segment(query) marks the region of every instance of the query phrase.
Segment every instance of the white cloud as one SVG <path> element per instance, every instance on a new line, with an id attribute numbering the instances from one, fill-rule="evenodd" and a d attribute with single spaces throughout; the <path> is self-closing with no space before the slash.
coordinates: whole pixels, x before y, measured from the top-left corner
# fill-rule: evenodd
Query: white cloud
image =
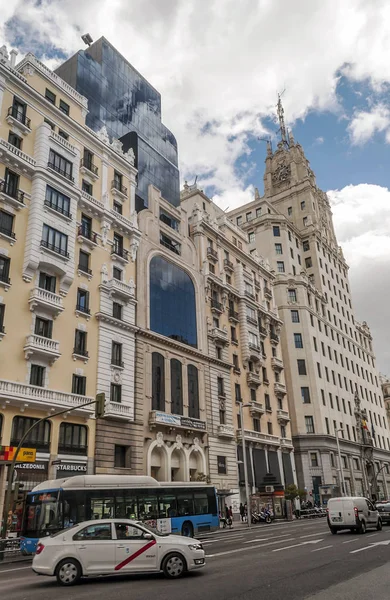
<path id="1" fill-rule="evenodd" d="M 386 139 L 390 140 L 390 134 L 389 130 L 390 124 L 390 112 L 388 108 L 382 104 L 378 104 L 369 111 L 356 111 L 352 120 L 348 127 L 351 140 L 354 145 L 360 145 L 365 143 L 376 133 L 386 131 Z"/>
<path id="2" fill-rule="evenodd" d="M 321 136 L 317 137 L 314 141 L 314 145 L 322 145 L 324 142 L 324 137 Z"/>
<path id="3" fill-rule="evenodd" d="M 373 334 L 379 366 L 382 371 L 388 372 L 390 361 L 390 348 L 388 342 L 390 335 L 389 302 L 390 294 L 390 216 L 390 190 L 381 186 L 365 184 L 347 186 L 341 190 L 328 191 L 332 207 L 336 234 L 350 268 L 350 278 L 355 309 L 358 319 L 367 321 Z"/>

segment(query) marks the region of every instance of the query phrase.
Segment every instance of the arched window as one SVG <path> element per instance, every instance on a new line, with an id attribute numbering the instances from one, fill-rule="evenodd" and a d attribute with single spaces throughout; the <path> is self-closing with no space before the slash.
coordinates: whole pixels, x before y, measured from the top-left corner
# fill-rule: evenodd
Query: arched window
<path id="1" fill-rule="evenodd" d="M 188 274 L 179 267 L 160 256 L 154 256 L 150 264 L 150 326 L 151 330 L 186 344 L 196 347 L 197 343 L 196 312 L 195 291 L 193 283 Z"/>
<path id="2" fill-rule="evenodd" d="M 59 437 L 59 447 L 58 449 L 59 453 L 76 454 L 87 454 L 87 426 L 70 423 L 61 423 Z"/>
<path id="3" fill-rule="evenodd" d="M 189 417 L 199 419 L 199 396 L 198 373 L 198 369 L 194 365 L 190 364 L 187 369 L 188 385 L 188 391 L 189 413 Z"/>
<path id="4" fill-rule="evenodd" d="M 176 359 L 171 359 L 171 414 L 183 415 L 183 398 L 182 375 L 182 365 L 180 361 Z"/>
<path id="5" fill-rule="evenodd" d="M 35 448 L 39 451 L 46 452 L 50 452 L 50 444 L 51 424 L 49 420 L 43 421 L 31 431 L 23 443 L 27 447 Z M 39 420 L 35 418 L 18 416 L 13 419 L 11 439 L 11 446 L 17 446 L 24 435 L 32 425 Z"/>
<path id="6" fill-rule="evenodd" d="M 165 411 L 165 361 L 164 356 L 157 352 L 153 352 L 152 355 L 152 410 L 156 410 Z"/>

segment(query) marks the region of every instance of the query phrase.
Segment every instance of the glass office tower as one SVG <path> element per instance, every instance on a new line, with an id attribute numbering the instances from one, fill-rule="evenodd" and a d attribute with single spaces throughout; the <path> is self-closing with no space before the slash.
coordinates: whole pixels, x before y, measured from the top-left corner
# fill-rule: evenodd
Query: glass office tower
<path id="1" fill-rule="evenodd" d="M 132 147 L 135 154 L 135 165 L 138 170 L 138 179 L 136 197 L 136 207 L 138 211 L 147 206 L 148 187 L 151 183 L 160 190 L 163 198 L 175 206 L 180 205 L 180 192 L 177 143 L 172 133 L 161 123 L 161 96 L 103 36 L 85 50 L 79 52 L 69 59 L 56 70 L 57 74 L 88 99 L 89 112 L 86 119 L 86 125 L 97 132 L 105 125 L 111 139 L 116 138 L 121 140 L 125 151 Z"/>

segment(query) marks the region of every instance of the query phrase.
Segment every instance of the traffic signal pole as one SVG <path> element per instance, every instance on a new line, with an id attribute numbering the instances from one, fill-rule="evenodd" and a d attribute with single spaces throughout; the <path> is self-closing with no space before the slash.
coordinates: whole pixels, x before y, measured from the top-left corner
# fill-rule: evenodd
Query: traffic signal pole
<path id="1" fill-rule="evenodd" d="M 7 480 L 7 489 L 5 499 L 3 517 L 3 524 L 0 539 L 6 539 L 8 515 L 10 508 L 13 477 L 18 454 L 24 442 L 32 430 L 39 424 L 47 419 L 47 417 L 43 417 L 34 423 L 21 438 L 15 452 L 11 463 L 8 467 Z M 105 399 L 104 394 L 98 394 L 95 400 L 90 401 L 73 408 L 68 408 L 54 413 L 49 417 L 54 417 L 71 412 L 92 404 L 96 404 L 96 416 L 99 418 L 104 416 L 104 405 Z"/>

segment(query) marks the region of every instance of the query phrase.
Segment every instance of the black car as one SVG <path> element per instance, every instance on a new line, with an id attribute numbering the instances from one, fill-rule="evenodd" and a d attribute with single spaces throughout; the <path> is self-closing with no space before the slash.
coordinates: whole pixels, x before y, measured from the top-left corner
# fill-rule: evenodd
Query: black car
<path id="1" fill-rule="evenodd" d="M 390 501 L 385 501 L 381 502 L 377 502 L 375 506 L 379 513 L 382 521 L 382 523 L 390 524 Z"/>

